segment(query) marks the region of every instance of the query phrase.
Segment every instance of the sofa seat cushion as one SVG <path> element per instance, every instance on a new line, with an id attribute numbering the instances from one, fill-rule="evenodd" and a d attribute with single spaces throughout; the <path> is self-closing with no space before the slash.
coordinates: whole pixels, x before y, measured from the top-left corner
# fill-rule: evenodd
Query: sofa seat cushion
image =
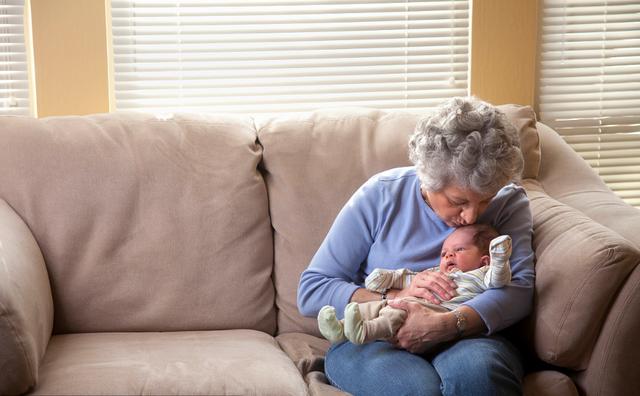
<path id="1" fill-rule="evenodd" d="M 295 365 L 279 347 L 275 339 L 265 333 L 251 330 L 207 331 L 147 333 L 93 333 L 58 335 L 52 337 L 41 367 L 40 380 L 32 393 L 54 395 L 58 394 L 73 395 L 109 394 L 116 395 L 147 394 L 172 394 L 245 395 L 249 394 L 270 395 L 307 395 L 307 388 Z"/>
<path id="2" fill-rule="evenodd" d="M 523 396 L 578 396 L 578 392 L 574 383 L 568 376 L 559 372 L 550 370 L 543 371 L 535 372 L 526 375 L 523 380 Z"/>

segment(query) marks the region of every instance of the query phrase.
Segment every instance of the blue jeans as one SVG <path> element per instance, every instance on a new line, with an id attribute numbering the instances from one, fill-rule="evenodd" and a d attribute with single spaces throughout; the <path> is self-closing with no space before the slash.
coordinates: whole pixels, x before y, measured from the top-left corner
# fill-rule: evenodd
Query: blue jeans
<path id="1" fill-rule="evenodd" d="M 521 382 L 523 370 L 518 351 L 507 340 L 498 336 L 463 339 L 447 346 L 438 352 L 427 356 L 415 355 L 382 341 L 361 345 L 345 342 L 333 345 L 329 350 L 325 359 L 325 372 L 331 384 L 355 396 L 366 395 L 522 395 Z"/>

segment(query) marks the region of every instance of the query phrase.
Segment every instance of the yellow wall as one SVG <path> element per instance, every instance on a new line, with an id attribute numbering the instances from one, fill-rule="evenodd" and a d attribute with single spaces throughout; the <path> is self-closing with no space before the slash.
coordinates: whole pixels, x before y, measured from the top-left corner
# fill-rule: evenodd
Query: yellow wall
<path id="1" fill-rule="evenodd" d="M 538 21 L 538 0 L 473 0 L 472 5 L 472 17 L 470 90 L 472 94 L 495 104 L 513 103 L 534 105 L 535 93 L 537 33 Z"/>
<path id="2" fill-rule="evenodd" d="M 38 116 L 93 113 L 109 111 L 110 90 L 109 79 L 109 33 L 108 12 L 109 0 L 31 0 Z M 534 105 L 535 89 L 535 64 L 538 18 L 537 14 L 538 0 L 472 0 L 470 93 L 495 104 L 514 103 Z"/>
<path id="3" fill-rule="evenodd" d="M 106 21 L 105 14 L 105 0 L 31 0 L 32 33 L 36 95 L 38 116 L 98 113 L 109 111 L 109 95 Z"/>

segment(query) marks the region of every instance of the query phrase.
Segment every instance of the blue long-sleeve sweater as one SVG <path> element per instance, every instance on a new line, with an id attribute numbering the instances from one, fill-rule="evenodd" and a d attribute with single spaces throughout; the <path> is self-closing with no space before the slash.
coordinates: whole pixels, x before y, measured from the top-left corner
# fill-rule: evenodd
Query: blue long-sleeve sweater
<path id="1" fill-rule="evenodd" d="M 358 189 L 338 214 L 326 237 L 299 280 L 297 301 L 300 312 L 307 316 L 315 316 L 323 305 L 333 305 L 338 313 L 343 312 L 353 293 L 362 286 L 366 276 L 376 268 L 398 269 L 403 267 L 416 271 L 438 266 L 443 242 L 454 229 L 446 225 L 423 200 L 420 191 L 420 184 L 413 166 L 388 170 L 374 176 Z M 491 289 L 464 303 L 477 311 L 485 323 L 490 334 L 509 326 L 528 314 L 531 310 L 534 282 L 534 256 L 531 243 L 532 235 L 532 218 L 528 199 L 523 188 L 515 185 L 508 185 L 499 191 L 477 221 L 493 225 L 500 233 L 511 235 L 513 242 L 513 252 L 510 260 L 512 268 L 512 282 L 508 287 Z"/>

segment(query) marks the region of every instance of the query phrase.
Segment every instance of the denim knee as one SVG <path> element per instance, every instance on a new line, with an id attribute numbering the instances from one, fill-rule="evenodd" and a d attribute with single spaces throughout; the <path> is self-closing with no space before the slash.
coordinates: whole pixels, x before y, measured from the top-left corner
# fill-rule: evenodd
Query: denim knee
<path id="1" fill-rule="evenodd" d="M 355 396 L 364 395 L 440 395 L 440 380 L 433 366 L 427 361 L 421 357 L 396 348 L 388 343 L 382 341 L 361 345 L 357 345 L 347 342 L 335 345 L 330 348 L 325 359 L 325 373 L 331 384 Z"/>
<path id="2" fill-rule="evenodd" d="M 461 340 L 437 355 L 432 362 L 442 381 L 442 395 L 462 395 L 466 394 L 481 395 L 522 395 L 521 385 L 523 370 L 520 355 L 517 350 L 505 339 L 499 336 L 491 336 L 466 339 Z"/>

